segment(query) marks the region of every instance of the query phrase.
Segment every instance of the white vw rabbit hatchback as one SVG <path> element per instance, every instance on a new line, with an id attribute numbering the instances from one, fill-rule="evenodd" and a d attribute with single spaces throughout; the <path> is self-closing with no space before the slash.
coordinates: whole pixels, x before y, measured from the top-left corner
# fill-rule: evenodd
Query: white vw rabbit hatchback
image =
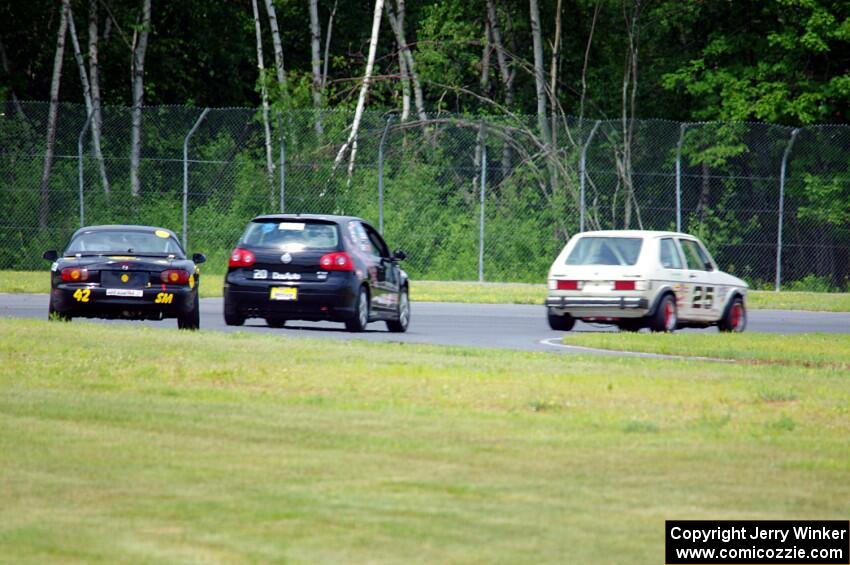
<path id="1" fill-rule="evenodd" d="M 746 300 L 748 285 L 742 280 L 719 270 L 703 244 L 695 236 L 672 232 L 624 230 L 585 232 L 572 236 L 549 270 L 546 304 L 548 323 L 552 329 L 567 331 L 572 329 L 576 319 L 588 322 L 613 324 L 626 331 L 637 331 L 645 327 L 657 332 L 671 332 L 678 328 L 717 326 L 721 331 L 742 332 L 747 324 Z"/>

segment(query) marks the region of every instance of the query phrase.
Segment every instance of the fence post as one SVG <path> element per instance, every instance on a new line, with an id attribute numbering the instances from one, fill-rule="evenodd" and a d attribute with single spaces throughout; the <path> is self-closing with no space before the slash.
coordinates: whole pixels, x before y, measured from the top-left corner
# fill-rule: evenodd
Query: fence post
<path id="1" fill-rule="evenodd" d="M 482 148 L 480 192 L 480 205 L 479 240 L 479 255 L 478 278 L 479 282 L 484 282 L 484 248 L 485 244 L 484 240 L 485 232 L 485 200 L 486 182 L 487 160 L 487 148 L 483 133 L 483 123 L 482 126 Z"/>
<path id="2" fill-rule="evenodd" d="M 90 112 L 78 137 L 78 171 L 79 193 L 79 205 L 80 227 L 83 227 L 85 222 L 84 219 L 85 215 L 84 210 L 84 182 L 83 159 L 83 140 L 86 132 L 89 127 L 93 116 L 93 112 Z"/>
<path id="3" fill-rule="evenodd" d="M 384 147 L 390 124 L 393 119 L 393 114 L 390 114 L 387 118 L 379 145 L 378 156 L 378 204 L 379 226 L 379 231 L 383 236 L 383 222 L 384 210 L 383 201 L 384 169 L 383 165 L 384 159 Z"/>
<path id="4" fill-rule="evenodd" d="M 775 291 L 779 293 L 781 285 L 781 262 L 782 254 L 783 232 L 784 200 L 784 194 L 785 178 L 787 159 L 792 149 L 796 137 L 800 129 L 795 128 L 791 133 L 791 136 L 784 152 L 780 172 L 780 188 L 778 218 L 777 239 L 776 266 L 776 270 Z"/>
<path id="5" fill-rule="evenodd" d="M 682 123 L 680 126 L 680 134 L 676 151 L 676 231 L 681 233 L 682 229 L 681 189 L 681 153 L 685 131 L 688 125 L 687 123 Z"/>
<path id="6" fill-rule="evenodd" d="M 183 201 L 182 236 L 182 242 L 184 250 L 188 249 L 187 242 L 188 206 L 188 143 L 190 138 L 199 126 L 207 114 L 211 110 L 206 107 L 197 120 L 184 139 L 183 150 Z"/>
<path id="7" fill-rule="evenodd" d="M 582 232 L 585 230 L 585 224 L 586 206 L 585 202 L 586 170 L 586 155 L 588 146 L 601 122 L 601 120 L 597 120 L 582 147 L 579 166 L 580 186 L 580 222 L 579 231 Z"/>

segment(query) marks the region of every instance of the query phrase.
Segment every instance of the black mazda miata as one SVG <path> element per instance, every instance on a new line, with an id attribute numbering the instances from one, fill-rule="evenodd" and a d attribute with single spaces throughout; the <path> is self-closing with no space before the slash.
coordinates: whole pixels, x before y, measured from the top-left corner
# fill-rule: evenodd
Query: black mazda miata
<path id="1" fill-rule="evenodd" d="M 137 320 L 160 320 L 166 318 L 176 318 L 180 329 L 198 329 L 200 324 L 198 295 L 200 276 L 198 265 L 206 261 L 205 255 L 197 253 L 189 260 L 173 231 L 157 227 L 126 225 L 106 225 L 81 228 L 74 233 L 68 245 L 61 255 L 54 250 L 44 252 L 43 257 L 52 262 L 49 319 L 70 320 L 75 317 L 96 318 L 113 318 Z"/>

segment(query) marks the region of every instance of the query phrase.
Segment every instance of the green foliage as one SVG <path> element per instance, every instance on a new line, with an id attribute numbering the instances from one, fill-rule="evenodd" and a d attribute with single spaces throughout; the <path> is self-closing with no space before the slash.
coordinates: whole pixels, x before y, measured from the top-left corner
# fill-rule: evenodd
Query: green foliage
<path id="1" fill-rule="evenodd" d="M 803 175 L 804 181 L 804 186 L 803 190 L 807 203 L 799 208 L 799 214 L 801 218 L 829 224 L 840 227 L 850 225 L 850 183 L 845 179 L 837 177 L 830 178 L 807 173 Z"/>
<path id="2" fill-rule="evenodd" d="M 785 290 L 796 292 L 817 292 L 821 293 L 832 292 L 844 292 L 844 289 L 835 285 L 832 277 L 824 276 L 818 276 L 813 274 L 809 274 L 800 279 L 788 282 L 784 286 Z M 850 288 L 846 284 L 845 288 Z"/>
<path id="3" fill-rule="evenodd" d="M 715 119 L 737 121 L 755 119 L 773 122 L 810 124 L 815 122 L 850 118 L 843 93 L 847 90 L 847 68 L 839 54 L 847 50 L 850 41 L 849 8 L 847 2 L 824 0 L 776 0 L 756 5 L 747 3 L 729 4 L 708 4 L 701 8 L 704 19 L 711 19 L 712 25 L 700 53 L 662 76 L 662 85 L 669 90 L 682 89 L 694 102 L 693 116 L 698 119 Z M 745 18 L 752 25 L 743 33 L 738 22 Z"/>

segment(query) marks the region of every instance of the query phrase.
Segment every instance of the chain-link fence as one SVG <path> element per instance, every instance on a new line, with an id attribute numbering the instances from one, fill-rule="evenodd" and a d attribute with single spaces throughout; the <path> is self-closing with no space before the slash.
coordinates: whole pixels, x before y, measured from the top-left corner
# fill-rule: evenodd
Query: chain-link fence
<path id="1" fill-rule="evenodd" d="M 570 235 L 581 229 L 678 229 L 701 236 L 722 267 L 759 287 L 847 288 L 850 265 L 850 126 L 825 126 L 795 129 L 766 124 L 724 123 L 682 123 L 658 120 L 602 121 L 553 118 L 542 136 L 536 117 L 433 114 L 426 122 L 400 122 L 397 115 L 365 112 L 353 145 L 341 152 L 352 130 L 352 112 L 297 110 L 271 114 L 271 168 L 258 111 L 242 108 L 147 107 L 143 111 L 138 196 L 131 195 L 131 110 L 106 106 L 98 129 L 100 152 L 92 141 L 92 120 L 82 105 L 62 104 L 59 109 L 53 163 L 45 177 L 48 103 L 34 102 L 5 106 L 0 127 L 0 269 L 43 269 L 42 251 L 61 248 L 80 224 L 135 223 L 169 227 L 186 239 L 191 250 L 207 252 L 212 270 L 223 271 L 228 253 L 251 216 L 267 212 L 356 214 L 381 227 L 390 245 L 408 252 L 406 267 L 414 277 L 445 280 L 542 281 L 550 263 Z"/>

